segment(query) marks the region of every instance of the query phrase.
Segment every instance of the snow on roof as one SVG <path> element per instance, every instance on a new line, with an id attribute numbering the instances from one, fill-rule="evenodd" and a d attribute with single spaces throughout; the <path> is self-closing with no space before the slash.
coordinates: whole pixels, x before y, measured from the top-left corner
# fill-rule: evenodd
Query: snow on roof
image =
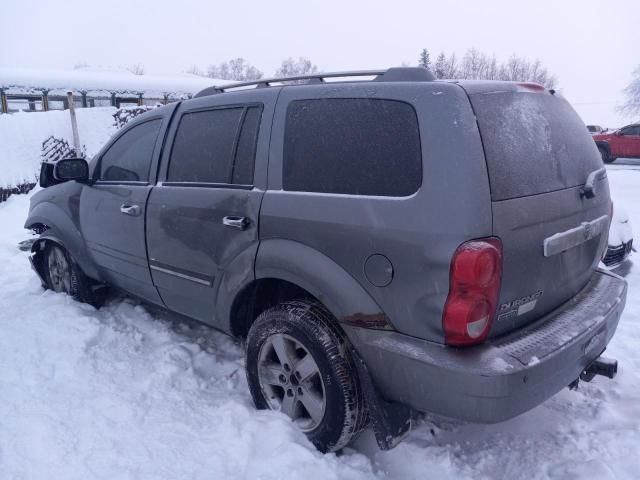
<path id="1" fill-rule="evenodd" d="M 54 70 L 15 68 L 0 68 L 0 88 L 4 89 L 6 94 L 41 94 L 43 90 L 48 90 L 50 94 L 65 94 L 67 90 L 72 90 L 77 93 L 86 92 L 91 95 L 110 95 L 111 93 L 137 95 L 141 93 L 147 97 L 161 98 L 166 94 L 172 97 L 192 95 L 207 87 L 232 83 L 231 81 L 204 77 L 186 73 L 165 75 L 136 75 L 124 69 L 106 69 L 87 67 L 73 70 Z"/>

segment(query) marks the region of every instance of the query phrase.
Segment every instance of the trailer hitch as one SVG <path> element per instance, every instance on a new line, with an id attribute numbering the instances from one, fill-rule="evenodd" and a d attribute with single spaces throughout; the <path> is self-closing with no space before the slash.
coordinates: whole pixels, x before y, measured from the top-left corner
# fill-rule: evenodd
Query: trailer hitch
<path id="1" fill-rule="evenodd" d="M 604 357 L 599 357 L 584 369 L 579 378 L 584 381 L 589 382 L 597 375 L 601 375 L 613 380 L 617 373 L 618 365 L 617 360 L 611 359 Z"/>

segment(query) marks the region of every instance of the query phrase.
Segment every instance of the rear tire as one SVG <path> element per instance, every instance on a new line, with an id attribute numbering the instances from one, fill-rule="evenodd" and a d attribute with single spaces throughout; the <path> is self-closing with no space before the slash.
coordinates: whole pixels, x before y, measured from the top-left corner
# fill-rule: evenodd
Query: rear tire
<path id="1" fill-rule="evenodd" d="M 616 159 L 611 157 L 608 152 L 606 148 L 602 147 L 598 147 L 603 162 L 608 164 L 613 163 Z"/>
<path id="2" fill-rule="evenodd" d="M 78 301 L 90 304 L 97 307 L 101 305 L 104 300 L 105 293 L 104 288 L 96 289 L 97 284 L 84 274 L 67 250 L 58 244 L 49 243 L 45 250 L 42 263 L 42 267 L 48 289 L 60 293 L 66 293 Z"/>
<path id="3" fill-rule="evenodd" d="M 333 317 L 318 303 L 306 301 L 289 301 L 266 310 L 259 316 L 251 327 L 247 338 L 246 371 L 249 386 L 256 408 L 278 410 L 288 415 L 318 449 L 323 452 L 340 450 L 359 434 L 365 425 L 366 413 L 363 394 L 354 362 L 349 352 L 349 343 L 343 333 L 335 326 Z"/>

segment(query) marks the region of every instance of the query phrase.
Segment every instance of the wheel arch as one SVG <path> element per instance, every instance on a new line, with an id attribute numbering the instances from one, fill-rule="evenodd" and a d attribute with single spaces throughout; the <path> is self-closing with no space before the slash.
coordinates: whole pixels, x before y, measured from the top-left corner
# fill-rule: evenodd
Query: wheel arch
<path id="1" fill-rule="evenodd" d="M 35 255 L 43 251 L 46 242 L 52 242 L 64 248 L 87 276 L 99 281 L 101 280 L 101 275 L 89 254 L 82 235 L 79 229 L 68 215 L 51 203 L 42 203 L 33 208 L 24 224 L 25 228 L 42 232 L 38 240 L 32 245 L 32 253 Z"/>
<path id="2" fill-rule="evenodd" d="M 602 148 L 606 151 L 609 156 L 611 155 L 610 145 L 609 142 L 602 140 L 596 140 L 595 143 L 598 149 Z"/>
<path id="3" fill-rule="evenodd" d="M 228 330 L 237 336 L 245 336 L 251 324 L 260 313 L 271 306 L 281 302 L 298 298 L 308 298 L 319 302 L 340 322 L 378 328 L 390 328 L 390 323 L 378 304 L 350 274 L 328 257 L 315 249 L 297 242 L 280 239 L 272 239 L 261 242 L 255 264 L 255 279 L 243 288 L 235 297 L 231 307 Z"/>

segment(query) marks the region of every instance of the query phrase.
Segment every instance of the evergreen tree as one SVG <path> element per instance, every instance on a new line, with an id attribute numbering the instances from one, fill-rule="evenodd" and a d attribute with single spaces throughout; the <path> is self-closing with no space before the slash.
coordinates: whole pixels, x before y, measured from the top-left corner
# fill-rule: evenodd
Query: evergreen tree
<path id="1" fill-rule="evenodd" d="M 425 48 L 424 47 L 420 54 L 419 61 L 419 66 L 424 67 L 422 68 L 430 69 L 431 66 L 430 55 L 427 49 Z"/>
<path id="2" fill-rule="evenodd" d="M 446 57 L 444 53 L 445 52 L 441 52 L 436 59 L 434 75 L 439 79 L 446 78 L 447 64 Z"/>

